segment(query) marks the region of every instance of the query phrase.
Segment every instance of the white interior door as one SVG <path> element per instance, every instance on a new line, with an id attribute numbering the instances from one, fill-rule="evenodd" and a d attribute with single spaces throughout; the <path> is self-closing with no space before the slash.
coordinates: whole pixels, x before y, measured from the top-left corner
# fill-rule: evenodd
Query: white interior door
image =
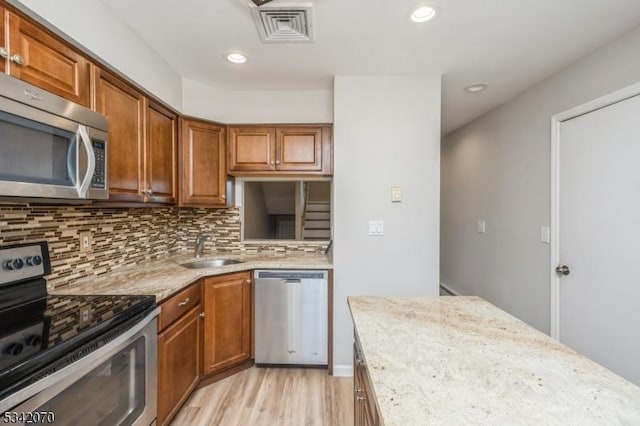
<path id="1" fill-rule="evenodd" d="M 640 266 L 640 96 L 636 96 L 561 123 L 559 143 L 559 265 L 567 265 L 570 271 L 569 275 L 559 275 L 559 335 L 560 341 L 640 386 Z"/>

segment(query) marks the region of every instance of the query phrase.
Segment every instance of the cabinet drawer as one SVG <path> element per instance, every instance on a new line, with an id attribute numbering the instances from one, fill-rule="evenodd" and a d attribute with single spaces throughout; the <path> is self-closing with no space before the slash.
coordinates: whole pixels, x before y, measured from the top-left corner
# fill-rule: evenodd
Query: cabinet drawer
<path id="1" fill-rule="evenodd" d="M 199 304 L 201 299 L 201 289 L 200 282 L 189 287 L 167 300 L 161 304 L 161 312 L 159 318 L 159 331 L 162 330 Z"/>

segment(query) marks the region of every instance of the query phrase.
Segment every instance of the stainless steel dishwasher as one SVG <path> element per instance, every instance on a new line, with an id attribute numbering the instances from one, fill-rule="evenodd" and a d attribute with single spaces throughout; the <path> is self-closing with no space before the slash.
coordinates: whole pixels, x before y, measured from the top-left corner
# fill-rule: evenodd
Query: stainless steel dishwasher
<path id="1" fill-rule="evenodd" d="M 311 270 L 256 270 L 255 275 L 255 361 L 257 365 L 327 365 L 328 336 L 328 272 Z"/>

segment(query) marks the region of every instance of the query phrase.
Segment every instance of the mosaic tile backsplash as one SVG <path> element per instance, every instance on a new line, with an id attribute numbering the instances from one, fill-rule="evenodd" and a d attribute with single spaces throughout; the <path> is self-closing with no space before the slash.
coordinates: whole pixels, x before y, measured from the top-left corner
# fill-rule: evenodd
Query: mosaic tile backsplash
<path id="1" fill-rule="evenodd" d="M 240 213 L 238 208 L 216 209 L 200 209 L 169 207 L 165 208 L 106 208 L 67 206 L 46 206 L 0 205 L 0 244 L 6 244 L 45 240 L 49 242 L 53 273 L 48 278 L 49 286 L 60 287 L 89 276 L 104 274 L 118 268 L 158 257 L 171 252 L 191 249 L 196 236 L 200 231 L 212 237 L 205 248 L 233 252 L 277 251 L 282 252 L 299 251 L 318 252 L 324 249 L 322 244 L 271 243 L 267 245 L 256 243 L 244 243 L 240 241 Z M 87 253 L 80 253 L 79 240 L 80 232 L 92 232 L 92 251 Z"/>

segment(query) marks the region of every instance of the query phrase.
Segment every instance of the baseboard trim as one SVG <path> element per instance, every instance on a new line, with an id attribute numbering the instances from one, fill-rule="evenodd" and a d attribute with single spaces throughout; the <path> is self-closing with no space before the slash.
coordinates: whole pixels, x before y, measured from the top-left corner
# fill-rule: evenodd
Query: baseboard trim
<path id="1" fill-rule="evenodd" d="M 440 286 L 450 293 L 456 296 L 461 296 L 462 294 L 448 285 L 444 283 L 440 282 Z"/>
<path id="2" fill-rule="evenodd" d="M 333 370 L 333 376 L 340 377 L 353 377 L 353 366 L 349 364 L 347 365 L 334 365 Z"/>

